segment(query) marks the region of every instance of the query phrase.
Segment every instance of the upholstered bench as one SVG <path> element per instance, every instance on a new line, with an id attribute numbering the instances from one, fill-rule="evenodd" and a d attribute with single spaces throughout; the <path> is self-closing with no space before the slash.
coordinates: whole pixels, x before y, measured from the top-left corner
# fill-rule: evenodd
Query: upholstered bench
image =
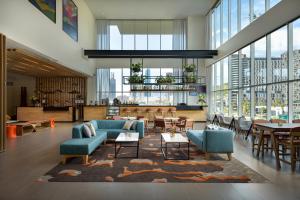
<path id="1" fill-rule="evenodd" d="M 82 157 L 83 159 L 83 163 L 86 164 L 88 163 L 88 157 L 101 143 L 106 141 L 107 137 L 107 133 L 103 132 L 101 134 L 97 134 L 97 135 L 90 138 L 71 139 L 64 142 L 60 145 L 60 154 L 61 154 L 63 158 L 62 163 L 64 164 L 66 163 L 66 159 L 70 157 Z"/>
<path id="2" fill-rule="evenodd" d="M 230 129 L 222 128 L 221 127 L 216 130 L 188 130 L 187 132 L 187 136 L 189 139 L 191 141 L 202 151 L 206 154 L 206 158 L 209 159 L 211 153 L 225 153 L 228 155 L 228 159 L 231 160 L 231 153 L 233 153 L 233 139 L 234 135 L 233 131 L 229 130 Z"/>

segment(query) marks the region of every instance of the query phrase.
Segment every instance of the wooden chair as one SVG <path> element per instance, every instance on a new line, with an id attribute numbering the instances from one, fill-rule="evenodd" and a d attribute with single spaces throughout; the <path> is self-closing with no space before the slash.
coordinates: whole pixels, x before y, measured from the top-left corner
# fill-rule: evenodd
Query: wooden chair
<path id="1" fill-rule="evenodd" d="M 145 111 L 147 115 L 148 120 L 152 122 L 154 119 L 154 110 L 150 108 L 147 108 Z"/>
<path id="2" fill-rule="evenodd" d="M 287 121 L 286 120 L 278 119 L 272 119 L 271 118 L 270 123 L 287 123 Z"/>
<path id="3" fill-rule="evenodd" d="M 176 109 L 174 108 L 169 108 L 167 114 L 172 117 L 175 117 L 176 115 Z"/>
<path id="4" fill-rule="evenodd" d="M 300 123 L 300 119 L 294 119 L 296 120 L 292 120 L 292 123 Z"/>
<path id="5" fill-rule="evenodd" d="M 261 123 L 270 123 L 268 122 L 270 121 L 261 119 L 257 119 L 252 121 L 252 129 L 251 133 L 252 137 L 252 150 L 253 154 L 255 149 L 256 150 L 258 149 L 254 147 L 258 147 L 258 141 L 256 140 L 259 140 L 261 133 L 259 130 L 257 130 L 256 124 Z M 269 144 L 270 142 L 271 136 L 269 132 L 264 132 L 262 148 L 262 154 L 264 154 L 264 151 L 269 149 L 272 150 L 272 149 L 271 145 L 269 148 Z"/>
<path id="6" fill-rule="evenodd" d="M 179 118 L 176 124 L 175 123 L 176 127 L 178 127 L 181 132 L 183 128 L 184 129 L 186 125 L 187 117 L 183 116 L 179 116 Z"/>
<path id="7" fill-rule="evenodd" d="M 161 130 L 166 131 L 169 129 L 172 129 L 173 127 L 172 121 L 171 120 L 167 120 L 162 118 L 156 118 L 154 121 L 154 126 L 155 130 L 157 128 L 163 129 Z"/>
<path id="8" fill-rule="evenodd" d="M 127 117 L 129 117 L 131 112 L 132 111 L 127 108 L 125 108 L 121 111 L 123 111 L 123 113 L 125 113 Z"/>
<path id="9" fill-rule="evenodd" d="M 284 159 L 284 156 L 281 160 L 281 161 L 291 164 L 291 168 L 294 173 L 296 166 L 296 161 L 300 161 L 299 160 L 297 157 L 299 157 L 299 153 L 298 156 L 297 155 L 297 151 L 299 150 L 300 146 L 300 127 L 297 127 L 292 129 L 291 130 L 289 134 L 289 139 L 283 138 L 285 139 L 277 139 L 276 151 L 279 151 L 279 145 L 281 145 L 285 147 L 285 149 L 290 149 L 291 153 L 290 160 L 291 158 L 290 162 Z"/>

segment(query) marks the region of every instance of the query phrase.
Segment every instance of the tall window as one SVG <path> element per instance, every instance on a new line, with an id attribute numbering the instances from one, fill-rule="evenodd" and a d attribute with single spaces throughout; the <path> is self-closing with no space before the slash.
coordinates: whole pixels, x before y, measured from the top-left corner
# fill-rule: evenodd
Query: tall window
<path id="1" fill-rule="evenodd" d="M 255 87 L 255 94 L 254 99 L 255 111 L 254 115 L 256 119 L 267 119 L 267 95 L 266 86 L 257 86 L 259 87 Z"/>
<path id="2" fill-rule="evenodd" d="M 250 77 L 251 73 L 251 69 L 250 65 L 251 61 L 250 54 L 250 46 L 247 46 L 241 50 L 240 58 L 241 70 L 242 74 L 242 78 L 241 83 L 242 81 L 242 86 L 250 86 L 250 82 L 251 78 Z"/>
<path id="3" fill-rule="evenodd" d="M 222 3 L 223 3 L 222 5 L 222 9 L 223 13 L 222 11 L 223 17 L 222 15 L 223 21 L 222 23 L 223 27 L 223 34 L 222 39 L 223 37 L 223 43 L 227 41 L 229 36 L 229 22 L 228 24 L 229 16 L 228 17 L 229 9 L 229 3 L 228 1 L 230 0 L 223 0 Z"/>
<path id="4" fill-rule="evenodd" d="M 186 49 L 186 20 L 181 20 L 174 20 L 108 20 L 97 20 L 97 27 L 98 25 L 97 34 L 97 39 L 98 49 L 105 50 L 182 50 Z"/>
<path id="5" fill-rule="evenodd" d="M 241 0 L 241 29 L 242 29 L 247 26 L 250 22 L 250 0 Z"/>
<path id="6" fill-rule="evenodd" d="M 260 16 L 265 13 L 265 6 L 266 8 L 265 1 L 267 0 L 253 0 L 253 6 L 254 4 L 253 13 L 253 20 L 257 19 Z"/>
<path id="7" fill-rule="evenodd" d="M 236 0 L 231 0 L 231 14 L 230 12 L 231 16 L 231 37 L 235 35 L 238 31 L 238 1 Z"/>
<path id="8" fill-rule="evenodd" d="M 300 31 L 300 18 L 292 23 L 293 27 L 293 46 L 292 61 L 292 65 L 293 77 L 290 78 L 292 79 L 300 79 L 300 37 L 299 39 Z M 293 119 L 300 119 L 300 81 L 294 81 L 292 87 L 293 85 Z"/>
<path id="9" fill-rule="evenodd" d="M 270 8 L 274 6 L 280 2 L 282 0 L 270 0 Z"/>
<path id="10" fill-rule="evenodd" d="M 276 31 L 271 34 L 271 63 L 272 81 L 273 83 L 287 80 L 288 75 L 287 60 L 287 28 L 286 26 Z"/>
<path id="11" fill-rule="evenodd" d="M 216 8 L 215 13 L 215 37 L 216 43 L 216 47 L 217 49 L 220 45 L 221 39 L 220 41 L 221 32 L 221 28 L 220 30 L 221 26 L 220 28 L 221 23 L 220 19 L 221 15 L 220 16 L 221 12 L 221 7 L 219 3 L 219 6 Z"/>
<path id="12" fill-rule="evenodd" d="M 266 55 L 266 39 L 265 37 L 261 39 L 254 43 L 255 52 L 254 55 L 254 65 L 255 75 L 254 79 L 255 85 L 263 84 L 266 83 L 266 72 L 267 68 Z"/>

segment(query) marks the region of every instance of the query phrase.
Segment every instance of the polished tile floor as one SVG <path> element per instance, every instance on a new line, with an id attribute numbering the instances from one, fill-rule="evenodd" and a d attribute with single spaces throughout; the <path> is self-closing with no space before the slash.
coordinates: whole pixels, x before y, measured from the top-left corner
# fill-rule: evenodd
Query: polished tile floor
<path id="1" fill-rule="evenodd" d="M 248 200 L 252 199 L 259 200 L 283 200 L 300 199 L 300 168 L 298 163 L 296 174 L 292 174 L 288 165 L 283 165 L 282 171 L 276 171 L 273 157 L 266 154 L 264 159 L 256 159 L 252 154 L 248 143 L 238 136 L 235 140 L 235 152 L 233 156 L 270 180 L 270 183 L 258 184 L 235 184 L 191 183 L 187 184 L 181 183 L 153 184 L 155 183 L 41 183 L 36 181 L 39 177 L 55 166 L 60 160 L 58 147 L 61 142 L 71 137 L 71 123 L 64 124 L 57 124 L 56 128 L 52 129 L 48 128 L 38 130 L 37 134 L 29 134 L 16 139 L 7 141 L 7 148 L 6 152 L 0 154 L 0 200 L 13 199 L 43 200 L 96 199 L 129 199 L 133 200 L 162 199 L 209 199 Z M 197 127 L 202 126 L 197 123 Z"/>

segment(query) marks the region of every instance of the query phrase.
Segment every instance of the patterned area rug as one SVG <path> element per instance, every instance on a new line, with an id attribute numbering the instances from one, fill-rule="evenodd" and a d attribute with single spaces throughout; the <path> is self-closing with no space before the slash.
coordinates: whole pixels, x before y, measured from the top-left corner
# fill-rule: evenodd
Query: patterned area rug
<path id="1" fill-rule="evenodd" d="M 190 149 L 190 160 L 179 160 L 173 161 L 164 159 L 160 150 L 160 137 L 158 133 L 157 135 L 147 135 L 140 143 L 139 158 L 114 158 L 114 143 L 109 141 L 106 145 L 102 145 L 89 157 L 89 164 L 83 166 L 81 158 L 69 159 L 66 165 L 59 164 L 43 176 L 37 180 L 41 182 L 131 182 L 150 182 L 165 183 L 170 182 L 213 183 L 259 183 L 268 182 L 268 180 L 234 158 L 229 162 L 226 155 L 214 155 L 209 160 L 205 160 L 204 154 L 197 149 L 195 145 L 191 144 Z M 135 156 L 136 148 L 122 148 L 118 156 Z M 169 150 L 169 156 L 173 157 L 181 158 L 185 155 L 177 149 L 170 146 Z"/>

